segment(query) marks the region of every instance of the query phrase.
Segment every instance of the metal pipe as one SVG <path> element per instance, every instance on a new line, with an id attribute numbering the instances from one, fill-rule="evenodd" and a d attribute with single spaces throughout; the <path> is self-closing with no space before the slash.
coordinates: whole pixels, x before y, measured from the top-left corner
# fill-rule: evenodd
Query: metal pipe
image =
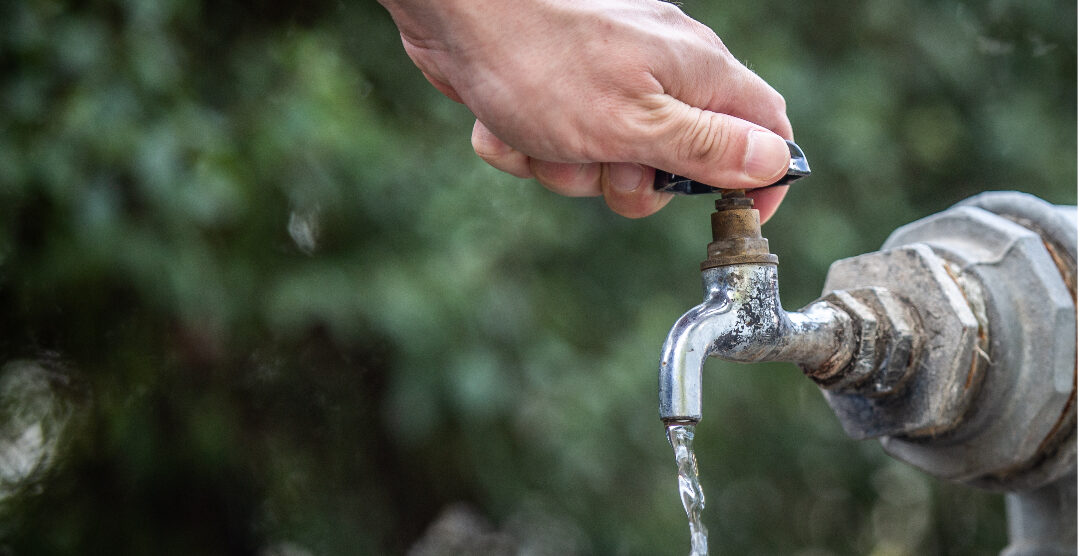
<path id="1" fill-rule="evenodd" d="M 761 236 L 758 210 L 753 209 L 753 201 L 735 190 L 716 202 L 717 211 L 712 215 L 713 242 L 708 245 L 708 258 L 702 265 L 704 301 L 677 319 L 662 348 L 659 371 L 660 415 L 665 421 L 696 422 L 701 419 L 701 377 L 705 359 L 709 355 L 736 362 L 781 361 L 795 362 L 807 368 L 842 368 L 850 358 L 856 344 L 851 318 L 848 313 L 826 301 L 818 301 L 798 312 L 787 312 L 782 308 L 779 297 L 775 255 L 769 252 L 767 240 Z"/>
<path id="2" fill-rule="evenodd" d="M 736 362 L 795 361 L 819 385 L 846 432 L 855 439 L 878 437 L 887 453 L 936 476 L 1007 493 L 1010 544 L 1002 555 L 1075 554 L 1076 532 L 1077 358 L 1076 325 L 1076 209 L 1056 207 L 1026 194 L 986 193 L 893 232 L 881 250 L 833 263 L 821 298 L 799 312 L 784 312 L 779 301 L 775 255 L 770 254 L 751 201 L 737 194 L 718 201 L 713 218 L 713 237 L 703 269 L 704 301 L 677 320 L 663 345 L 659 371 L 660 415 L 667 422 L 698 422 L 702 415 L 702 368 L 709 355 Z"/>
<path id="3" fill-rule="evenodd" d="M 1068 556 L 1077 554 L 1077 477 L 1075 471 L 1054 482 L 1034 490 L 1006 494 L 1006 513 L 1008 520 L 1008 535 L 1010 543 L 1000 556 Z"/>
<path id="4" fill-rule="evenodd" d="M 710 268 L 703 271 L 704 302 L 688 311 L 676 321 L 662 348 L 659 373 L 660 415 L 666 421 L 698 422 L 701 418 L 701 393 L 702 371 L 706 357 L 712 356 L 736 362 L 787 361 L 814 368 L 834 363 L 841 366 L 853 350 L 854 338 L 848 314 L 826 302 L 817 302 L 798 312 L 787 312 L 782 309 L 778 293 L 776 265 L 767 264 L 739 264 Z"/>

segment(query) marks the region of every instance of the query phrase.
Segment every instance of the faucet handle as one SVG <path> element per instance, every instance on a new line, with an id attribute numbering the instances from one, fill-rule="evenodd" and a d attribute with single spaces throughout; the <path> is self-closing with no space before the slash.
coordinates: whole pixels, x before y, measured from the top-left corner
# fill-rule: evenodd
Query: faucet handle
<path id="1" fill-rule="evenodd" d="M 723 189 L 705 184 L 676 174 L 657 170 L 654 185 L 655 190 L 679 194 L 690 195 L 712 193 L 721 193 Z M 807 159 L 799 146 L 792 141 L 786 140 L 791 156 L 788 172 L 774 183 L 759 189 L 783 185 L 788 185 L 801 178 L 810 175 L 811 171 Z"/>

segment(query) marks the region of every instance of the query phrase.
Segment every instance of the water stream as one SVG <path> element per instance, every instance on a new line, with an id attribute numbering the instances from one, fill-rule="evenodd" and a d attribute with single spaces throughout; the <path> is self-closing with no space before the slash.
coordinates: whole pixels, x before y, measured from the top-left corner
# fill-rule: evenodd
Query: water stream
<path id="1" fill-rule="evenodd" d="M 678 482 L 680 495 L 689 523 L 691 535 L 691 549 L 690 556 L 707 556 L 707 531 L 702 522 L 701 518 L 705 503 L 704 494 L 699 481 L 696 458 L 693 450 L 694 424 L 676 424 L 667 425 L 667 433 L 669 441 L 673 449 L 678 469 Z"/>

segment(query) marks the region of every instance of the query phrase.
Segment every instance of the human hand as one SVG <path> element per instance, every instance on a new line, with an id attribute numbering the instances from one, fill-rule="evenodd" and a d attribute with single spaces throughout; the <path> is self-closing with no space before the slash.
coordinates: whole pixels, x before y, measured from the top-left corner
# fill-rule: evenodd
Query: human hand
<path id="1" fill-rule="evenodd" d="M 652 190 L 655 167 L 720 187 L 750 189 L 771 184 L 786 172 L 790 154 L 782 138 L 793 138 L 782 96 L 736 60 L 713 32 L 672 5 L 658 0 L 519 0 L 382 0 L 399 27 L 406 52 L 435 87 L 453 100 L 464 103 L 477 117 L 471 140 L 476 153 L 495 168 L 522 178 L 534 177 L 551 191 L 570 196 L 603 196 L 613 211 L 632 218 L 653 214 L 670 200 L 671 195 Z M 751 193 L 764 221 L 774 213 L 788 188 L 778 187 Z"/>

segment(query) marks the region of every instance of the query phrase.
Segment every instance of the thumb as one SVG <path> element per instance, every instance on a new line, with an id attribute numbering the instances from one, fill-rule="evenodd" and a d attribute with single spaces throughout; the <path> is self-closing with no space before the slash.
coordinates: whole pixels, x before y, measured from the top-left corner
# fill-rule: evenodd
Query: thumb
<path id="1" fill-rule="evenodd" d="M 718 187 L 751 189 L 771 184 L 781 177 L 790 164 L 790 152 L 783 138 L 765 128 L 736 117 L 692 107 L 666 95 L 666 100 L 656 119 L 655 142 L 649 145 L 639 142 L 643 148 L 643 162 L 658 168 Z"/>

